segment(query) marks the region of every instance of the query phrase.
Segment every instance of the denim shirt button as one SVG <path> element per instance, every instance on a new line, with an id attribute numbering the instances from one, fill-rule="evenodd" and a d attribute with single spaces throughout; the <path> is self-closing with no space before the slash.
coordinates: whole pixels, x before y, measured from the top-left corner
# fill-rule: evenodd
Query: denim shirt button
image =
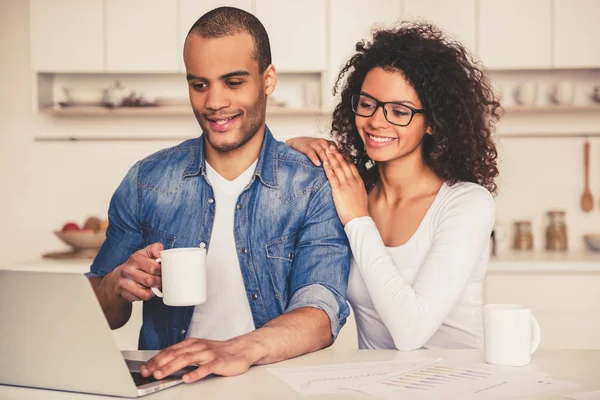
<path id="1" fill-rule="evenodd" d="M 180 332 L 182 336 L 185 335 L 186 331 L 185 329 L 182 329 Z"/>
<path id="2" fill-rule="evenodd" d="M 247 249 L 246 248 L 242 248 L 241 251 L 242 254 L 246 254 L 247 253 Z"/>
<path id="3" fill-rule="evenodd" d="M 242 204 L 240 203 L 237 204 L 237 209 L 240 210 L 243 208 Z"/>
<path id="4" fill-rule="evenodd" d="M 214 199 L 211 197 L 208 198 L 208 203 L 210 203 L 210 204 L 214 203 Z"/>
<path id="5" fill-rule="evenodd" d="M 252 294 L 251 298 L 253 299 L 251 300 L 257 300 L 258 296 L 257 294 Z"/>
<path id="6" fill-rule="evenodd" d="M 206 248 L 206 243 L 204 242 L 200 242 L 199 245 L 200 248 Z"/>

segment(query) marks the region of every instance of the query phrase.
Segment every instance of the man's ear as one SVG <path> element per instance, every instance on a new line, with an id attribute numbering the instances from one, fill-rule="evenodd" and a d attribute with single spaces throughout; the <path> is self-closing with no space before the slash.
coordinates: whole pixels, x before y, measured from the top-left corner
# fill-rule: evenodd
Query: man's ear
<path id="1" fill-rule="evenodd" d="M 271 63 L 263 73 L 264 90 L 266 95 L 272 94 L 275 88 L 277 81 L 277 73 L 275 68 Z"/>

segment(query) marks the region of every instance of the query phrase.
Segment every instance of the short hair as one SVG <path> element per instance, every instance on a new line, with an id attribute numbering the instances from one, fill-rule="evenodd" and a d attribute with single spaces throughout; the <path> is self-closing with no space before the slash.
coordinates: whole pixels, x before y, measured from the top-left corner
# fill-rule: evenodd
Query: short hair
<path id="1" fill-rule="evenodd" d="M 248 33 L 253 39 L 255 47 L 252 55 L 258 63 L 260 72 L 264 72 L 267 67 L 272 63 L 270 44 L 269 38 L 265 28 L 261 22 L 252 14 L 246 11 L 237 8 L 224 6 L 216 8 L 204 14 L 196 21 L 188 32 L 188 36 L 191 34 L 196 34 L 204 38 L 216 38 L 234 35 L 244 33 Z"/>

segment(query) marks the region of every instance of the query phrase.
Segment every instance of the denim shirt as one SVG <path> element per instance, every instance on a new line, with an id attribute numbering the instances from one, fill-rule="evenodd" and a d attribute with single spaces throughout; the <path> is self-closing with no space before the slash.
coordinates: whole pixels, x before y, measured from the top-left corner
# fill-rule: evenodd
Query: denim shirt
<path id="1" fill-rule="evenodd" d="M 235 244 L 247 296 L 256 329 L 287 311 L 303 307 L 313 307 L 323 310 L 329 316 L 332 335 L 334 341 L 349 312 L 345 297 L 350 263 L 350 248 L 332 199 L 330 186 L 322 168 L 314 166 L 306 156 L 275 140 L 267 127 L 253 178 L 238 198 L 234 219 Z M 108 213 L 109 223 L 105 240 L 92 264 L 89 276 L 104 276 L 126 261 L 131 254 L 155 242 L 161 242 L 165 249 L 181 247 L 206 247 L 209 252 L 216 204 L 211 186 L 206 177 L 203 136 L 153 154 L 136 163 L 129 171 L 112 197 Z M 139 349 L 159 350 L 184 340 L 192 318 L 194 307 L 173 307 L 164 305 L 161 299 L 154 297 L 143 305 L 143 322 L 139 342 Z"/>

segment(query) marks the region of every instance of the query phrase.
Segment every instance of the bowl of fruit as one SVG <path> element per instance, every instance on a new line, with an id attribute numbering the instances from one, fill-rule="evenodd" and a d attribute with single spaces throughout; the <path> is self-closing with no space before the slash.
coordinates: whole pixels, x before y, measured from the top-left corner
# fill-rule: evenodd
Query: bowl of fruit
<path id="1" fill-rule="evenodd" d="M 72 252 L 80 256 L 86 255 L 91 256 L 95 255 L 105 239 L 105 234 L 108 224 L 108 220 L 102 220 L 96 217 L 90 217 L 85 220 L 84 225 L 80 226 L 75 222 L 71 221 L 64 224 L 60 230 L 54 231 L 55 235 L 72 248 Z"/>

